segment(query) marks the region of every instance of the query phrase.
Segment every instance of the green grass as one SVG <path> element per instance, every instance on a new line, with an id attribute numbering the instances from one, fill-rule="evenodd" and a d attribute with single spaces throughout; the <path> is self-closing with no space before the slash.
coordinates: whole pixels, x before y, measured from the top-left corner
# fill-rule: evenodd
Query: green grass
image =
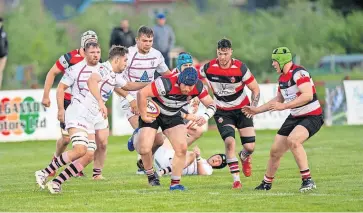
<path id="1" fill-rule="evenodd" d="M 362 137 L 359 137 L 362 126 L 346 126 L 340 127 L 323 128 L 320 132 L 306 143 L 305 147 L 309 157 L 310 168 L 318 189 L 311 193 L 302 194 L 298 192 L 301 183 L 299 172 L 291 153 L 287 153 L 284 157 L 275 179 L 272 190 L 262 192 L 253 190 L 260 182 L 263 177 L 271 143 L 274 137 L 275 131 L 258 131 L 256 151 L 253 156 L 253 175 L 249 178 L 242 177 L 243 190 L 231 190 L 232 178 L 227 169 L 215 171 L 213 175 L 208 177 L 196 176 L 183 177 L 182 182 L 190 190 L 183 192 L 168 192 L 169 178 L 164 176 L 161 180 L 162 187 L 157 188 L 148 186 L 146 177 L 135 175 L 136 167 L 136 154 L 128 152 L 126 148 L 126 137 L 111 137 L 104 175 L 108 180 L 96 182 L 91 180 L 91 165 L 85 170 L 87 178 L 73 179 L 63 185 L 63 193 L 59 195 L 52 195 L 47 191 L 39 191 L 36 187 L 34 176 L 34 171 L 45 167 L 50 160 L 55 146 L 54 141 L 37 141 L 18 143 L 0 143 L 0 211 L 94 211 L 190 211 L 222 211 L 226 212 L 237 211 L 332 211 L 363 211 L 363 184 Z M 198 141 L 204 157 L 224 150 L 223 144 L 216 131 L 210 131 Z"/>

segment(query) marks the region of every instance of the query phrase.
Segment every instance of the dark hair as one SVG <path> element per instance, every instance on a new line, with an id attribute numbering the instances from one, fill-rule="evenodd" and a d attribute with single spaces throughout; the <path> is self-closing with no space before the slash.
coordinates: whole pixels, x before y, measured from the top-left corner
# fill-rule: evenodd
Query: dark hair
<path id="1" fill-rule="evenodd" d="M 98 43 L 94 42 L 89 42 L 88 44 L 87 42 L 84 48 L 86 50 L 90 48 L 90 47 L 94 47 L 98 48 L 96 47 L 100 48 L 100 45 Z"/>
<path id="2" fill-rule="evenodd" d="M 4 20 L 4 18 L 2 17 L 0 17 L 0 22 L 3 22 Z"/>
<path id="3" fill-rule="evenodd" d="M 153 29 L 149 27 L 145 26 L 141 26 L 138 30 L 138 37 L 141 37 L 141 35 L 145 35 L 150 38 L 151 37 L 155 36 L 154 35 Z"/>
<path id="4" fill-rule="evenodd" d="M 109 53 L 108 58 L 112 60 L 112 59 L 116 57 L 120 57 L 124 56 L 128 53 L 128 49 L 126 47 L 118 45 L 112 45 L 109 51 Z"/>
<path id="5" fill-rule="evenodd" d="M 218 40 L 217 49 L 228 49 L 232 48 L 232 44 L 231 41 L 225 38 L 221 39 L 219 42 Z"/>

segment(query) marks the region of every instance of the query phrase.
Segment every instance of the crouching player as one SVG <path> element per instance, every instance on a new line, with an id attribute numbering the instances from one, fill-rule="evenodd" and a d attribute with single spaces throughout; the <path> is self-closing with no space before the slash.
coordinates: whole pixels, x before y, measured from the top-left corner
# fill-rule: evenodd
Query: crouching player
<path id="1" fill-rule="evenodd" d="M 180 114 L 181 109 L 188 104 L 188 101 L 197 96 L 203 104 L 207 107 L 206 114 L 196 117 L 196 124 L 200 126 L 204 125 L 210 117 L 214 115 L 216 108 L 212 99 L 204 87 L 202 82 L 198 78 L 197 71 L 191 67 L 186 69 L 181 73 L 166 77 L 161 77 L 157 79 L 149 85 L 138 92 L 138 105 L 141 117 L 139 120 L 139 142 L 136 148 L 141 157 L 145 170 L 150 185 L 155 186 L 161 185 L 157 177 L 153 168 L 152 149 L 154 142 L 154 138 L 160 126 L 164 135 L 168 138 L 172 145 L 175 152 L 173 160 L 173 169 L 171 179 L 170 190 L 184 190 L 184 186 L 180 185 L 180 181 L 186 158 L 187 146 L 187 128 Z M 152 97 L 152 100 L 160 106 L 160 114 L 157 118 L 149 117 L 146 110 L 148 97 Z"/>

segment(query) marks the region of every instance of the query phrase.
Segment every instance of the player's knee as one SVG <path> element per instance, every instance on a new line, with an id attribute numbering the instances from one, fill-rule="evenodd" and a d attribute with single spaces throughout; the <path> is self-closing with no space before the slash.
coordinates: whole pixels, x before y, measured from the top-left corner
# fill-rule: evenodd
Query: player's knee
<path id="1" fill-rule="evenodd" d="M 69 136 L 67 135 L 63 135 L 62 137 L 63 143 L 66 147 L 70 142 L 71 140 Z"/>
<path id="2" fill-rule="evenodd" d="M 235 146 L 235 139 L 231 137 L 229 137 L 224 140 L 226 149 L 229 150 L 234 150 Z"/>
<path id="3" fill-rule="evenodd" d="M 235 129 L 232 127 L 228 125 L 226 125 L 220 128 L 220 132 L 222 139 L 226 142 L 228 140 L 234 139 L 233 140 L 234 142 L 235 138 Z"/>
<path id="4" fill-rule="evenodd" d="M 254 151 L 255 143 L 255 136 L 252 136 L 248 137 L 240 137 L 241 141 L 242 146 L 243 144 L 244 150 L 245 148 L 248 152 L 252 152 Z"/>
<path id="5" fill-rule="evenodd" d="M 184 156 L 186 155 L 187 151 L 187 144 L 185 143 L 179 143 L 181 144 L 174 145 L 174 147 L 175 155 L 179 157 Z"/>
<path id="6" fill-rule="evenodd" d="M 282 155 L 282 152 L 280 150 L 276 149 L 271 149 L 270 152 L 270 158 L 275 161 L 276 160 L 280 159 Z"/>
<path id="7" fill-rule="evenodd" d="M 88 134 L 85 132 L 77 132 L 71 136 L 71 138 L 73 149 L 75 152 L 78 158 L 83 156 L 86 154 L 89 141 L 88 140 Z"/>
<path id="8" fill-rule="evenodd" d="M 299 145 L 300 147 L 300 142 L 297 137 L 292 136 L 288 136 L 287 138 L 287 142 L 290 149 L 294 149 L 298 147 Z"/>

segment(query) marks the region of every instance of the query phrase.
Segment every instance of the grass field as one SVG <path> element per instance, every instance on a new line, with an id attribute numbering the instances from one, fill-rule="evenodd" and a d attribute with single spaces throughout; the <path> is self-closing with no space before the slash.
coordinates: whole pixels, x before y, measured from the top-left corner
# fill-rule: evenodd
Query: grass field
<path id="1" fill-rule="evenodd" d="M 346 126 L 344 127 L 325 127 L 305 145 L 309 158 L 310 168 L 318 189 L 314 192 L 303 194 L 298 192 L 301 183 L 299 172 L 291 153 L 286 154 L 277 173 L 272 190 L 262 192 L 253 190 L 262 179 L 275 131 L 258 131 L 256 152 L 253 156 L 253 175 L 249 178 L 242 177 L 243 190 L 231 190 L 232 178 L 227 169 L 215 171 L 213 175 L 208 177 L 195 176 L 183 177 L 182 182 L 189 190 L 184 192 L 168 192 L 169 178 L 164 176 L 161 180 L 162 187 L 154 188 L 147 185 L 146 177 L 135 175 L 136 167 L 136 154 L 128 152 L 126 146 L 127 137 L 111 137 L 104 175 L 108 180 L 96 182 L 91 180 L 91 165 L 85 171 L 88 177 L 79 179 L 73 179 L 63 185 L 63 193 L 59 195 L 52 195 L 47 191 L 39 191 L 36 186 L 34 176 L 34 171 L 45 167 L 50 160 L 55 146 L 54 141 L 38 141 L 18 143 L 0 143 L 0 211 L 94 211 L 187 211 L 191 212 L 202 211 L 222 211 L 226 212 L 237 211 L 320 211 L 363 211 L 363 173 L 362 126 Z M 223 145 L 216 131 L 209 131 L 198 142 L 204 157 L 224 150 Z"/>

